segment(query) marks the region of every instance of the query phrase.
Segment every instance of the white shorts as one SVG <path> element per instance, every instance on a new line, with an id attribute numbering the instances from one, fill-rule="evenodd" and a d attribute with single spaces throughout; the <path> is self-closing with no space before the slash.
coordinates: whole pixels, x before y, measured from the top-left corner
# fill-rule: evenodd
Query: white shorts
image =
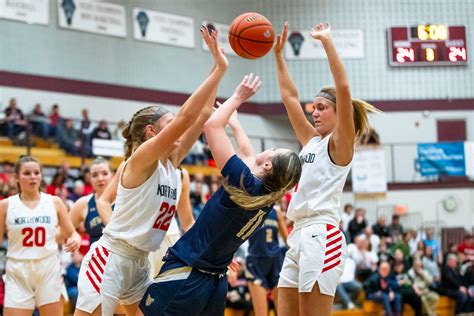
<path id="1" fill-rule="evenodd" d="M 11 308 L 34 309 L 41 306 L 52 303 L 59 302 L 64 286 L 59 259 L 57 254 L 53 254 L 43 259 L 37 260 L 17 260 L 9 258 L 6 263 L 5 294 L 4 306 Z"/>
<path id="2" fill-rule="evenodd" d="M 89 251 L 84 258 L 81 267 L 79 275 L 78 288 L 79 293 L 76 306 L 80 310 L 91 313 L 101 304 L 102 310 L 102 315 L 113 315 L 116 308 L 119 303 L 123 305 L 130 305 L 140 301 L 147 288 L 151 283 L 151 279 L 149 275 L 149 263 L 146 255 L 139 258 L 130 258 L 114 253 L 102 246 L 98 241 L 91 246 Z"/>
<path id="3" fill-rule="evenodd" d="M 312 224 L 312 225 L 293 230 L 288 238 L 289 251 L 287 251 L 280 276 L 278 287 L 289 288 L 298 288 L 300 293 L 306 293 L 311 292 L 316 282 L 318 283 L 321 293 L 327 295 L 334 296 L 342 273 L 346 257 L 346 243 L 345 238 L 340 229 L 332 225 L 326 224 Z"/>
<path id="4" fill-rule="evenodd" d="M 163 240 L 158 251 L 150 252 L 149 257 L 150 263 L 151 265 L 150 274 L 152 278 L 156 278 L 160 270 L 164 263 L 162 259 L 166 254 L 167 250 L 175 244 L 180 238 L 180 234 L 167 234 Z"/>

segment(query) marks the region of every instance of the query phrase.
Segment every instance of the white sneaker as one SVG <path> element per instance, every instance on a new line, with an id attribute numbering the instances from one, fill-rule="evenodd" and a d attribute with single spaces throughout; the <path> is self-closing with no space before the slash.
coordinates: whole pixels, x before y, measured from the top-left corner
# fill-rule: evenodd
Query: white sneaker
<path id="1" fill-rule="evenodd" d="M 349 310 L 353 310 L 357 308 L 356 307 L 354 303 L 350 302 L 349 301 L 348 308 Z"/>

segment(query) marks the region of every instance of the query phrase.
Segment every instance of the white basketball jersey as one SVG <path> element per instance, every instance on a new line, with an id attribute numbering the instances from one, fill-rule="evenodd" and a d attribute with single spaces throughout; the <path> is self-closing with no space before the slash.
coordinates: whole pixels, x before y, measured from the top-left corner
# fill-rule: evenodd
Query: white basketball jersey
<path id="1" fill-rule="evenodd" d="M 337 227 L 339 226 L 340 219 L 339 215 L 340 199 L 346 179 L 352 164 L 352 160 L 347 166 L 338 166 L 333 163 L 329 155 L 329 144 L 330 134 L 324 138 L 316 137 L 312 138 L 307 145 L 305 145 L 300 153 L 300 157 L 303 163 L 302 170 L 302 174 L 295 193 L 292 196 L 287 215 L 289 219 L 296 222 L 297 225 L 304 225 L 307 223 L 320 223 L 331 224 Z"/>
<path id="2" fill-rule="evenodd" d="M 171 235 L 180 234 L 180 230 L 178 224 L 177 218 L 175 217 L 171 222 L 170 227 L 167 233 L 167 235 Z M 181 170 L 177 169 L 176 170 L 176 175 L 178 179 L 176 204 L 179 200 L 180 199 L 182 186 L 181 174 Z"/>
<path id="3" fill-rule="evenodd" d="M 176 208 L 178 189 L 178 178 L 176 175 L 176 169 L 169 160 L 164 167 L 159 160 L 155 171 L 144 183 L 137 187 L 132 189 L 124 188 L 121 183 L 121 174 L 118 188 L 114 211 L 108 224 L 103 231 L 104 235 L 127 242 L 130 245 L 142 251 L 154 251 L 158 249 L 176 213 Z M 113 243 L 109 247 L 113 250 Z"/>
<path id="4" fill-rule="evenodd" d="M 35 209 L 31 209 L 23 204 L 18 194 L 8 198 L 8 207 L 6 217 L 6 224 L 8 243 L 7 258 L 22 260 L 35 260 L 45 258 L 58 251 L 58 246 L 55 238 L 57 230 L 58 220 L 57 210 L 54 204 L 52 196 L 44 193 L 40 193 L 40 200 Z"/>

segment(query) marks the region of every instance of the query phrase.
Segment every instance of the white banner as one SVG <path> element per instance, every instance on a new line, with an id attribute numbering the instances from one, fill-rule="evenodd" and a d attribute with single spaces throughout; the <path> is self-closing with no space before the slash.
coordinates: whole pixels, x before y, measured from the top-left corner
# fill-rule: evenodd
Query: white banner
<path id="1" fill-rule="evenodd" d="M 42 24 L 46 25 L 49 24 L 49 0 L 0 0 L 0 18 L 15 20 L 25 22 L 31 24 Z"/>
<path id="2" fill-rule="evenodd" d="M 120 157 L 124 155 L 124 145 L 122 141 L 117 140 L 113 140 L 99 139 L 96 138 L 92 139 L 92 150 L 94 155 L 99 156 Z"/>
<path id="3" fill-rule="evenodd" d="M 59 26 L 63 28 L 89 32 L 112 36 L 122 37 L 126 37 L 127 33 L 126 26 L 126 16 L 125 7 L 121 5 L 112 4 L 90 0 L 58 0 L 58 14 Z"/>
<path id="4" fill-rule="evenodd" d="M 465 166 L 466 174 L 469 178 L 474 179 L 474 142 L 464 142 L 465 162 Z"/>
<path id="5" fill-rule="evenodd" d="M 352 171 L 352 191 L 355 193 L 383 193 L 387 191 L 386 169 L 385 164 L 385 155 L 383 147 L 363 146 L 356 149 L 353 160 Z"/>
<path id="6" fill-rule="evenodd" d="M 195 40 L 194 19 L 189 17 L 171 14 L 139 8 L 134 8 L 133 13 L 134 38 L 138 40 L 160 43 L 183 47 L 191 48 L 195 47 Z"/>
<path id="7" fill-rule="evenodd" d="M 308 29 L 303 31 L 290 31 L 287 40 L 285 47 L 285 58 L 294 60 L 311 59 L 326 59 L 327 57 L 321 42 L 312 38 Z M 362 30 L 358 29 L 340 29 L 331 31 L 331 36 L 340 57 L 346 59 L 351 59 L 364 58 L 364 34 Z"/>
<path id="8" fill-rule="evenodd" d="M 218 33 L 218 42 L 220 46 L 220 47 L 224 48 L 225 54 L 228 55 L 238 56 L 231 47 L 228 38 L 228 36 L 230 25 L 208 21 L 204 21 L 203 20 L 202 25 L 206 25 L 211 24 L 217 29 Z M 201 40 L 202 42 L 202 46 L 204 50 L 209 51 L 208 47 L 207 46 L 203 40 Z"/>

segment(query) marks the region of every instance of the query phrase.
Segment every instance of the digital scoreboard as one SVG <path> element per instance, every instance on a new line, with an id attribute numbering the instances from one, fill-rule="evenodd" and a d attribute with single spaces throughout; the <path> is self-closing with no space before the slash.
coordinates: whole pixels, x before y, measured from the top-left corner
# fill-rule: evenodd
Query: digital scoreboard
<path id="1" fill-rule="evenodd" d="M 392 66 L 436 66 L 467 65 L 468 59 L 468 53 L 466 39 L 466 26 L 450 26 L 442 24 L 435 25 L 431 24 L 426 25 L 421 24 L 413 27 L 393 27 L 388 30 L 388 44 L 389 64 Z"/>

